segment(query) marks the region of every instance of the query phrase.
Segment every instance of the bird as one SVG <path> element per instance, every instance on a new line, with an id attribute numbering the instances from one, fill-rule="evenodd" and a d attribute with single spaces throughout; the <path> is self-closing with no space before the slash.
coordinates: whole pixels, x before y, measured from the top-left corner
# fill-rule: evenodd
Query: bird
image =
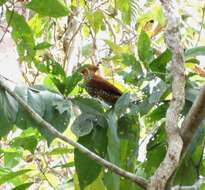
<path id="1" fill-rule="evenodd" d="M 90 64 L 85 66 L 81 69 L 81 74 L 82 72 L 83 76 L 85 83 L 85 89 L 88 93 L 91 96 L 99 99 L 105 101 L 103 102 L 107 103 L 111 105 L 114 105 L 122 94 L 123 94 L 123 92 L 115 86 L 102 77 L 95 73 L 99 70 L 98 66 Z"/>

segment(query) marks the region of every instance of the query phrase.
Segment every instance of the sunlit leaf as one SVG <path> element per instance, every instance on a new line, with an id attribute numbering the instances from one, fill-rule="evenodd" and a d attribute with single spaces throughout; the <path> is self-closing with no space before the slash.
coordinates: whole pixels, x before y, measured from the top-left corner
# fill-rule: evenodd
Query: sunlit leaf
<path id="1" fill-rule="evenodd" d="M 36 50 L 48 49 L 48 48 L 52 46 L 53 45 L 47 42 L 43 42 L 38 44 L 33 48 Z"/>
<path id="2" fill-rule="evenodd" d="M 5 183 L 6 182 L 7 182 L 12 179 L 16 177 L 24 174 L 29 172 L 30 171 L 32 170 L 28 169 L 23 169 L 25 170 L 20 170 L 15 172 L 11 172 L 7 174 L 0 177 L 0 185 Z"/>
<path id="3" fill-rule="evenodd" d="M 82 153 L 77 149 L 76 148 L 74 152 L 75 160 L 75 166 L 81 188 L 83 189 L 94 181 L 99 175 L 102 169 L 102 166 L 101 166 L 94 161 L 92 160 L 86 155 Z M 94 131 L 88 135 L 79 138 L 78 142 L 97 154 L 102 157 L 104 157 L 106 152 L 107 146 L 106 129 L 98 126 L 99 127 L 96 127 Z"/>
<path id="4" fill-rule="evenodd" d="M 148 35 L 142 30 L 139 36 L 137 47 L 138 47 L 138 53 L 140 60 L 144 62 L 145 66 L 146 66 L 154 59 L 153 50 L 151 46 L 151 41 Z"/>
<path id="5" fill-rule="evenodd" d="M 17 186 L 10 190 L 25 190 L 29 188 L 33 183 L 24 183 L 22 184 Z"/>
<path id="6" fill-rule="evenodd" d="M 12 37 L 14 40 L 17 46 L 18 53 L 21 59 L 24 60 L 31 62 L 35 55 L 35 49 L 34 51 L 35 42 L 34 40 L 32 31 L 25 19 L 22 15 L 20 15 L 16 12 L 7 10 L 6 15 L 7 22 L 9 23 L 12 28 Z"/>
<path id="7" fill-rule="evenodd" d="M 205 55 L 205 46 L 201 46 L 197 47 L 191 48 L 185 51 L 185 57 L 186 59 L 198 56 L 202 55 L 201 56 Z"/>
<path id="8" fill-rule="evenodd" d="M 164 80 L 165 79 L 166 71 L 166 65 L 170 60 L 171 62 L 172 55 L 171 51 L 168 49 L 165 51 L 159 56 L 150 63 L 150 66 L 149 66 L 152 71 L 153 73 L 154 71 L 154 74 Z"/>
<path id="9" fill-rule="evenodd" d="M 64 5 L 58 0 L 40 0 L 42 1 L 36 0 L 32 0 L 31 2 L 26 5 L 26 7 L 40 14 L 40 15 L 53 17 L 56 18 L 60 17 L 67 16 L 69 12 L 65 5 Z"/>

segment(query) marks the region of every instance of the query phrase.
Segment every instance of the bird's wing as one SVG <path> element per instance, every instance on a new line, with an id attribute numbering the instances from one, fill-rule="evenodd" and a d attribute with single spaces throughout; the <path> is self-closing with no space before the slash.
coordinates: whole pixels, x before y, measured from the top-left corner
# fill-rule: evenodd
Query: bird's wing
<path id="1" fill-rule="evenodd" d="M 121 96 L 123 93 L 116 87 L 109 82 L 102 78 L 102 77 L 95 75 L 94 75 L 90 81 L 90 85 L 95 88 L 101 90 L 103 90 L 110 94 Z"/>

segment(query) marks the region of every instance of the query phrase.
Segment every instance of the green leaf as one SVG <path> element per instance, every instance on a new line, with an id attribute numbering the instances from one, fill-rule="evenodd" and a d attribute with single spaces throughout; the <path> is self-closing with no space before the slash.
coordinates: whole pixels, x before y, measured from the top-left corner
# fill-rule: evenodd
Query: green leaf
<path id="1" fill-rule="evenodd" d="M 202 55 L 205 55 L 205 46 L 201 46 L 197 47 L 191 48 L 185 51 L 185 58 L 187 59 Z"/>
<path id="2" fill-rule="evenodd" d="M 155 104 L 159 102 L 163 95 L 167 92 L 168 88 L 168 86 L 164 81 L 160 81 L 156 86 L 154 86 L 152 91 L 148 99 L 149 103 L 151 104 Z"/>
<path id="3" fill-rule="evenodd" d="M 11 189 L 12 190 L 26 190 L 34 183 L 24 183 L 22 184 L 17 186 Z"/>
<path id="4" fill-rule="evenodd" d="M 131 4 L 130 0 L 116 0 L 116 8 L 120 10 L 122 15 L 122 18 L 125 23 L 125 24 L 129 24 L 130 23 L 131 15 Z"/>
<path id="5" fill-rule="evenodd" d="M 155 171 L 158 167 L 164 158 L 166 153 L 167 146 L 166 145 L 166 134 L 164 129 L 164 125 L 162 125 L 157 131 L 151 139 L 150 139 L 148 144 L 147 145 L 147 153 L 146 160 L 143 164 L 144 169 L 145 168 L 146 175 L 149 177 L 153 175 Z"/>
<path id="6" fill-rule="evenodd" d="M 59 147 L 54 149 L 47 154 L 52 155 L 58 155 L 61 154 L 59 155 L 65 154 L 69 154 L 73 152 L 73 149 L 65 147 Z"/>
<path id="7" fill-rule="evenodd" d="M 64 5 L 58 0 L 40 0 L 42 1 L 36 0 L 32 0 L 31 2 L 26 5 L 26 7 L 40 14 L 40 15 L 52 17 L 56 18 L 61 17 L 68 16 L 69 12 L 65 5 Z"/>
<path id="8" fill-rule="evenodd" d="M 48 58 L 43 64 L 38 62 L 38 60 L 35 64 L 36 68 L 40 71 L 48 74 L 50 82 L 52 81 L 52 85 L 56 86 L 57 89 L 63 94 L 64 94 L 66 86 L 66 74 L 64 70 L 60 64 L 54 60 Z M 48 78 L 47 81 L 48 83 Z"/>
<path id="9" fill-rule="evenodd" d="M 12 29 L 12 37 L 14 40 L 17 46 L 18 53 L 21 59 L 25 61 L 32 62 L 36 52 L 34 51 L 35 43 L 32 31 L 27 22 L 26 22 L 24 17 L 15 12 L 7 10 L 6 15 L 7 23 L 9 23 Z"/>
<path id="10" fill-rule="evenodd" d="M 185 91 L 186 99 L 186 100 L 190 100 L 188 101 L 194 102 L 196 98 L 199 93 L 200 89 L 196 88 L 186 87 Z"/>
<path id="11" fill-rule="evenodd" d="M 120 139 L 120 167 L 130 172 L 134 173 L 135 171 L 136 162 L 138 154 L 138 149 L 140 129 L 139 124 L 138 117 L 135 115 L 130 114 L 126 114 L 118 120 L 118 132 Z M 128 189 L 132 190 L 136 189 L 136 185 L 126 179 L 120 179 L 120 189 Z"/>
<path id="12" fill-rule="evenodd" d="M 103 24 L 103 20 L 104 16 L 102 12 L 97 10 L 98 11 L 92 12 L 87 12 L 85 13 L 88 20 L 95 33 L 97 33 L 101 28 Z"/>
<path id="13" fill-rule="evenodd" d="M 122 56 L 122 63 L 127 66 L 131 66 L 134 71 L 135 71 L 135 75 L 139 75 L 142 74 L 143 70 L 142 72 L 142 68 L 140 62 L 137 61 L 134 55 L 130 54 L 127 54 L 123 53 Z"/>
<path id="14" fill-rule="evenodd" d="M 102 170 L 102 167 L 94 161 L 92 160 L 86 155 L 82 153 L 77 149 L 76 148 L 74 152 L 75 166 L 81 188 L 83 189 L 97 179 L 97 178 Z M 106 132 L 106 128 L 103 128 L 98 126 L 88 135 L 81 137 L 78 139 L 78 143 L 79 143 L 83 145 L 93 152 L 97 154 L 102 157 L 104 157 L 106 153 L 107 143 Z"/>
<path id="15" fill-rule="evenodd" d="M 153 49 L 151 47 L 151 42 L 149 37 L 146 32 L 142 30 L 139 36 L 137 47 L 138 47 L 138 54 L 140 59 L 145 65 L 147 67 L 149 63 L 153 61 L 154 57 L 153 53 Z"/>
<path id="16" fill-rule="evenodd" d="M 175 179 L 174 184 L 187 185 L 187 186 L 189 185 L 193 185 L 196 181 L 198 178 L 197 172 L 196 168 L 191 160 L 187 160 L 183 162 L 177 171 L 177 173 Z"/>
<path id="17" fill-rule="evenodd" d="M 68 96 L 76 86 L 82 79 L 83 78 L 81 73 L 77 72 L 74 72 L 72 75 L 67 77 L 66 82 L 66 86 L 65 95 Z"/>
<path id="18" fill-rule="evenodd" d="M 29 25 L 33 32 L 35 37 L 40 37 L 45 34 L 48 29 L 49 22 L 49 18 L 42 16 L 38 14 L 33 14 L 35 15 L 31 16 L 28 22 Z"/>
<path id="19" fill-rule="evenodd" d="M 36 50 L 48 49 L 49 48 L 53 45 L 47 42 L 43 42 L 38 44 L 33 48 Z"/>
<path id="20" fill-rule="evenodd" d="M 94 124 L 97 120 L 96 116 L 95 115 L 87 114 L 82 114 L 78 116 L 71 127 L 72 132 L 78 137 L 84 136 L 90 133 L 92 130 L 94 126 Z"/>
<path id="21" fill-rule="evenodd" d="M 107 155 L 108 153 L 108 160 L 113 163 L 119 166 L 120 166 L 120 141 L 117 130 L 117 117 L 114 111 L 112 110 L 109 112 L 108 113 L 107 118 L 108 128 L 107 132 L 108 140 Z M 114 190 L 118 190 L 120 186 L 120 177 L 114 173 L 108 172 L 109 173 L 104 173 L 104 183 L 105 183 L 107 188 L 110 189 Z"/>
<path id="22" fill-rule="evenodd" d="M 59 132 L 63 132 L 67 128 L 70 121 L 71 113 L 71 106 L 69 109 L 69 105 L 71 105 L 68 100 L 68 102 L 67 107 L 60 107 L 60 103 L 61 101 L 63 106 L 64 104 L 64 98 L 58 94 L 53 93 L 46 90 L 39 90 L 33 91 L 35 90 L 29 90 L 25 88 L 20 87 L 16 87 L 15 92 L 25 101 L 44 119 L 56 128 Z M 48 132 L 44 127 L 39 126 L 39 123 L 38 123 L 32 119 L 30 115 L 23 109 L 20 106 L 20 110 L 18 114 L 16 125 L 21 128 L 24 129 L 31 127 L 37 128 L 47 140 L 49 144 L 54 138 L 54 136 L 49 133 Z"/>
<path id="23" fill-rule="evenodd" d="M 116 114 L 119 115 L 123 113 L 125 113 L 126 109 L 129 105 L 130 101 L 130 94 L 128 93 L 123 94 L 120 98 L 119 98 L 115 104 L 115 108 L 114 106 Z"/>
<path id="24" fill-rule="evenodd" d="M 119 54 L 123 53 L 123 48 L 109 40 L 104 40 L 104 41 L 112 50 L 115 54 Z"/>
<path id="25" fill-rule="evenodd" d="M 6 3 L 7 0 L 0 0 L 0 6 L 1 6 L 5 3 Z"/>
<path id="26" fill-rule="evenodd" d="M 85 98 L 77 97 L 71 101 L 73 102 L 73 103 L 79 107 L 81 111 L 86 113 L 93 114 L 100 114 L 100 116 L 103 112 L 104 114 L 104 109 L 102 105 L 96 100 L 92 98 L 93 99 L 89 98 Z"/>
<path id="27" fill-rule="evenodd" d="M 76 166 L 75 165 L 74 161 L 70 161 L 72 162 L 69 162 L 65 164 L 59 164 L 53 167 L 54 168 L 60 167 L 63 168 L 68 168 Z"/>
<path id="28" fill-rule="evenodd" d="M 5 149 L 1 149 L 2 154 L 3 152 L 4 158 L 4 166 L 8 168 L 12 168 L 14 167 L 21 161 L 22 157 L 22 152 L 16 149 L 12 148 L 9 148 Z"/>
<path id="29" fill-rule="evenodd" d="M 19 109 L 16 121 L 16 126 L 22 129 L 26 129 L 30 127 L 37 127 L 38 125 L 31 117 L 22 107 L 23 106 L 19 106 Z M 44 116 L 43 115 L 45 111 L 45 105 L 42 101 L 41 96 L 40 98 L 39 93 L 35 92 L 31 90 L 31 91 L 29 94 L 31 95 L 29 99 L 30 99 L 29 104 L 40 116 Z M 24 101 L 28 103 L 28 91 L 29 91 L 26 87 L 22 87 L 16 86 L 16 88 L 14 90 L 15 93 L 21 97 Z"/>
<path id="30" fill-rule="evenodd" d="M 60 100 L 53 103 L 53 105 L 57 111 L 61 114 L 63 114 L 65 112 L 70 111 L 71 106 L 71 102 L 67 100 L 63 99 L 64 100 Z"/>
<path id="31" fill-rule="evenodd" d="M 101 175 L 99 175 L 98 178 L 85 188 L 85 190 L 107 190 L 107 189 L 103 183 Z"/>
<path id="32" fill-rule="evenodd" d="M 0 137 L 2 137 L 6 135 L 13 127 L 14 122 L 16 121 L 18 110 L 18 105 L 14 98 L 12 97 L 8 94 L 2 90 L 0 90 L 0 115 L 1 113 L 0 122 L 0 129 L 1 127 L 0 133 Z"/>
<path id="33" fill-rule="evenodd" d="M 65 111 L 61 114 L 56 109 L 56 102 L 63 101 L 64 101 L 63 97 L 57 94 L 49 92 L 50 91 L 43 91 L 42 90 L 41 95 L 45 104 L 45 113 L 43 117 L 43 118 L 56 128 L 58 131 L 62 133 L 63 132 L 67 129 L 69 122 L 70 124 L 71 112 L 71 107 L 69 110 Z M 47 140 L 49 144 L 55 137 L 56 136 L 51 135 L 45 128 L 41 127 L 40 127 L 39 128 L 40 131 Z"/>
<path id="34" fill-rule="evenodd" d="M 171 62 L 172 55 L 171 51 L 168 49 L 164 51 L 164 52 L 151 62 L 149 68 L 150 66 L 151 71 L 163 80 L 165 79 L 166 69 L 166 65 L 170 60 Z"/>
<path id="35" fill-rule="evenodd" d="M 5 184 L 3 183 L 7 182 L 12 179 L 16 177 L 24 174 L 29 172 L 30 171 L 32 170 L 30 169 L 23 169 L 25 170 L 21 170 L 14 172 L 9 172 L 9 173 L 4 175 L 0 177 L 0 185 Z"/>
<path id="36" fill-rule="evenodd" d="M 19 136 L 14 138 L 13 140 L 12 138 L 11 146 L 13 147 L 17 147 L 15 148 L 21 147 L 25 149 L 26 150 L 31 151 L 29 152 L 34 153 L 35 150 L 39 140 L 40 140 L 40 135 L 36 129 L 32 128 L 27 128 L 29 129 L 23 130 L 23 131 Z"/>
<path id="37" fill-rule="evenodd" d="M 34 153 L 35 150 L 38 143 L 38 142 L 35 136 L 30 136 L 26 137 L 16 137 L 16 138 L 12 140 L 12 144 L 10 144 L 16 147 L 22 147 L 26 150 L 28 150 L 32 153 Z"/>
<path id="38" fill-rule="evenodd" d="M 152 112 L 147 115 L 146 119 L 150 120 L 148 121 L 151 122 L 152 124 L 155 123 L 157 121 L 159 121 L 163 118 L 165 118 L 166 113 L 168 106 L 168 104 L 166 103 L 164 104 L 160 104 L 162 105 L 157 106 L 157 108 L 152 111 Z"/>

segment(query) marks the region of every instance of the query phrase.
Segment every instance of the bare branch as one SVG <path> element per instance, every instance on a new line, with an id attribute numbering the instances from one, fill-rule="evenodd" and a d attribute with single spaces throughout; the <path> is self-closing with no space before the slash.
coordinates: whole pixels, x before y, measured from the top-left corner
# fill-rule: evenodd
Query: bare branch
<path id="1" fill-rule="evenodd" d="M 202 184 L 204 184 L 205 180 L 205 178 L 202 178 L 200 179 L 194 184 L 190 186 L 175 186 L 170 190 L 199 190 Z"/>
<path id="2" fill-rule="evenodd" d="M 7 91 L 11 96 L 15 98 L 18 103 L 24 108 L 37 123 L 41 126 L 45 128 L 52 134 L 56 137 L 66 142 L 76 148 L 80 151 L 86 155 L 91 159 L 95 161 L 99 164 L 107 168 L 111 171 L 117 174 L 130 180 L 138 185 L 144 189 L 146 189 L 147 185 L 147 181 L 143 178 L 135 175 L 135 174 L 129 172 L 102 158 L 91 151 L 82 145 L 72 140 L 66 136 L 65 136 L 56 130 L 51 124 L 46 121 L 33 110 L 24 100 L 11 90 L 5 82 L 3 81 L 5 81 L 0 75 L 0 88 L 1 88 Z"/>
<path id="3" fill-rule="evenodd" d="M 196 131 L 205 117 L 205 84 L 201 89 L 199 94 L 191 108 L 185 119 L 182 124 L 181 131 L 181 135 L 184 143 L 183 152 L 185 151 L 187 147 L 190 143 Z"/>
<path id="4" fill-rule="evenodd" d="M 166 114 L 166 127 L 165 127 L 167 135 L 168 141 L 168 149 L 165 158 L 155 173 L 152 177 L 148 189 L 151 190 L 161 190 L 165 189 L 167 182 L 177 167 L 180 161 L 181 152 L 183 147 L 183 142 L 178 129 L 178 123 L 179 117 L 184 105 L 185 97 L 185 70 L 184 65 L 183 50 L 180 44 L 180 36 L 177 18 L 175 15 L 174 9 L 171 1 L 161 0 L 164 10 L 167 22 L 165 33 L 165 40 L 167 45 L 172 52 L 171 70 L 172 78 L 172 99 L 169 107 Z"/>

